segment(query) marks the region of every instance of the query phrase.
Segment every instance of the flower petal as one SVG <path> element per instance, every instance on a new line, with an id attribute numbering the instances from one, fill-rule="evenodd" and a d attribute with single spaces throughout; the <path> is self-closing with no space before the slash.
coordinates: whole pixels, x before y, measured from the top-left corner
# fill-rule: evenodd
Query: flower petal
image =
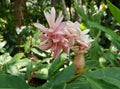
<path id="1" fill-rule="evenodd" d="M 40 47 L 39 48 L 43 50 L 47 50 L 51 48 L 52 47 L 52 43 L 50 43 L 52 42 L 40 45 Z"/>
<path id="2" fill-rule="evenodd" d="M 62 48 L 63 47 L 59 46 L 55 49 L 54 54 L 54 58 L 57 59 L 60 54 L 60 52 Z"/>
<path id="3" fill-rule="evenodd" d="M 55 34 L 58 35 L 65 35 L 65 32 L 63 31 L 56 31 Z"/>
<path id="4" fill-rule="evenodd" d="M 60 41 L 60 38 L 55 38 L 54 40 L 53 38 L 53 43 L 56 43 Z"/>
<path id="5" fill-rule="evenodd" d="M 83 34 L 87 34 L 89 31 L 89 29 L 87 29 L 81 32 Z"/>
<path id="6" fill-rule="evenodd" d="M 44 14 L 50 27 L 50 28 L 54 28 L 53 27 L 55 20 L 55 16 L 56 14 L 54 6 L 53 8 L 52 6 L 51 11 L 50 13 L 46 12 L 44 12 Z"/>
<path id="7" fill-rule="evenodd" d="M 67 40 L 70 40 L 68 41 L 69 43 L 70 48 L 72 46 L 75 44 L 75 37 L 71 37 Z"/>
<path id="8" fill-rule="evenodd" d="M 58 18 L 57 18 L 55 23 L 54 24 L 54 29 L 56 29 L 62 21 L 63 19 L 62 13 L 60 13 Z"/>
<path id="9" fill-rule="evenodd" d="M 34 26 L 40 29 L 42 32 L 47 33 L 48 32 L 46 27 L 45 27 L 42 25 L 38 23 L 34 23 Z"/>
<path id="10" fill-rule="evenodd" d="M 54 6 L 53 8 L 52 6 L 51 10 L 51 14 L 50 23 L 50 27 L 53 27 L 55 21 L 56 13 Z"/>
<path id="11" fill-rule="evenodd" d="M 77 39 L 77 43 L 82 46 L 84 47 L 88 47 L 88 44 L 82 41 L 78 40 Z"/>
<path id="12" fill-rule="evenodd" d="M 64 22 L 61 23 L 56 27 L 55 32 L 59 31 L 64 32 L 65 32 L 66 23 Z"/>
<path id="13" fill-rule="evenodd" d="M 48 39 L 48 37 L 47 36 L 43 34 L 44 35 L 41 35 L 39 36 L 40 40 L 44 41 Z"/>
<path id="14" fill-rule="evenodd" d="M 69 53 L 70 49 L 69 44 L 67 43 L 69 43 L 68 39 L 66 39 L 64 38 L 60 44 L 62 45 L 63 50 L 67 53 Z"/>

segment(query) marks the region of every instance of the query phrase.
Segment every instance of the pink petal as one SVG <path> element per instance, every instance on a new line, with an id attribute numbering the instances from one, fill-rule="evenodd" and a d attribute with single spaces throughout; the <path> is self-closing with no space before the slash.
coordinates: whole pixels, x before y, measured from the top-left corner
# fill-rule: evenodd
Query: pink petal
<path id="1" fill-rule="evenodd" d="M 39 48 L 43 50 L 47 50 L 51 48 L 52 47 L 52 43 L 48 43 L 40 45 L 40 47 Z"/>
<path id="2" fill-rule="evenodd" d="M 51 51 L 55 51 L 57 48 L 57 43 L 54 43 L 51 48 Z"/>
<path id="3" fill-rule="evenodd" d="M 78 40 L 77 41 L 79 44 L 80 45 L 84 47 L 88 47 L 88 43 L 87 45 L 85 42 Z"/>
<path id="4" fill-rule="evenodd" d="M 76 38 L 72 37 L 70 38 L 69 39 L 69 46 L 73 46 L 75 43 L 75 39 Z"/>
<path id="5" fill-rule="evenodd" d="M 64 30 L 65 26 L 66 28 L 66 24 L 67 23 L 63 22 L 61 23 L 60 23 L 56 29 L 58 30 L 56 31 L 60 30 Z"/>
<path id="6" fill-rule="evenodd" d="M 55 28 L 59 26 L 58 25 L 62 22 L 63 18 L 62 13 L 60 13 L 58 18 L 57 18 L 55 23 L 54 26 Z"/>
<path id="7" fill-rule="evenodd" d="M 55 20 L 56 12 L 54 7 L 52 7 L 51 9 L 51 13 L 50 24 L 51 29 L 52 28 L 54 24 Z"/>
<path id="8" fill-rule="evenodd" d="M 48 32 L 47 28 L 42 25 L 38 23 L 34 23 L 34 26 L 40 29 L 42 32 L 47 33 Z"/>
<path id="9" fill-rule="evenodd" d="M 54 39 L 53 38 L 53 43 L 56 43 L 60 41 L 60 39 L 58 38 Z"/>
<path id="10" fill-rule="evenodd" d="M 44 13 L 45 16 L 48 23 L 51 29 L 53 27 L 55 20 L 55 14 L 56 16 L 55 8 L 53 6 L 51 9 L 51 13 L 45 12 Z"/>
<path id="11" fill-rule="evenodd" d="M 69 53 L 70 49 L 68 43 L 64 42 L 63 49 L 66 53 Z"/>
<path id="12" fill-rule="evenodd" d="M 69 46 L 68 42 L 69 43 L 68 39 L 63 38 L 59 44 L 60 45 L 62 45 L 62 49 L 67 53 L 69 53 L 70 49 Z"/>
<path id="13" fill-rule="evenodd" d="M 65 32 L 63 31 L 56 31 L 55 34 L 58 35 L 65 35 Z"/>
<path id="14" fill-rule="evenodd" d="M 61 46 L 58 46 L 54 52 L 54 58 L 57 59 L 59 57 L 60 53 L 60 52 L 62 48 Z"/>
<path id="15" fill-rule="evenodd" d="M 55 43 L 59 42 L 62 38 L 62 36 L 61 35 L 57 35 L 55 34 L 52 40 L 53 40 L 53 43 Z"/>
<path id="16" fill-rule="evenodd" d="M 44 35 L 40 35 L 39 38 L 43 41 L 47 40 L 48 38 L 48 37 Z"/>

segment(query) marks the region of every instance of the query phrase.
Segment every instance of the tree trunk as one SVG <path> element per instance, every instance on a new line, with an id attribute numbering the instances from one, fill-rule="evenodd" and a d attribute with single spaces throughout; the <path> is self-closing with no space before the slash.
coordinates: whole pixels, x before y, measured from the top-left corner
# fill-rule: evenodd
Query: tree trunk
<path id="1" fill-rule="evenodd" d="M 14 0 L 14 18 L 16 26 L 20 27 L 21 25 L 21 20 L 23 15 L 21 7 L 22 1 L 23 0 Z"/>
<path id="2" fill-rule="evenodd" d="M 24 17 L 28 18 L 26 17 L 28 16 L 27 13 L 27 7 L 25 2 L 27 1 L 25 0 L 14 0 L 14 18 L 16 26 L 20 27 L 22 24 L 22 18 L 24 18 L 26 23 L 26 20 Z"/>
<path id="3" fill-rule="evenodd" d="M 22 0 L 22 7 L 23 7 L 22 11 L 24 18 L 24 24 L 27 24 L 29 19 L 27 8 L 26 4 L 26 0 Z"/>

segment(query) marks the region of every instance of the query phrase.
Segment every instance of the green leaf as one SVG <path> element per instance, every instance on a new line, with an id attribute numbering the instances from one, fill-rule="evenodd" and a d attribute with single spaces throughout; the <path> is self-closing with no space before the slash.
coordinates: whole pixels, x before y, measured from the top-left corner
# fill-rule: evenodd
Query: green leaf
<path id="1" fill-rule="evenodd" d="M 27 69 L 26 74 L 29 81 L 31 74 L 33 68 L 33 64 L 32 61 L 30 61 L 27 66 Z"/>
<path id="2" fill-rule="evenodd" d="M 25 80 L 24 80 L 21 78 L 17 76 L 7 75 L 0 75 L 0 88 L 4 89 L 5 88 L 11 88 L 15 89 L 13 88 L 18 89 L 27 89 L 30 87 L 26 84 Z"/>
<path id="3" fill-rule="evenodd" d="M 105 77 L 104 80 L 104 81 L 108 82 L 112 85 L 114 85 L 118 87 L 120 89 L 120 80 L 119 80 L 112 78 Z"/>
<path id="4" fill-rule="evenodd" d="M 27 66 L 30 61 L 30 59 L 26 58 L 19 60 L 15 63 L 15 67 L 16 65 L 18 69 L 22 69 L 23 66 L 23 69 L 26 65 Z"/>
<path id="5" fill-rule="evenodd" d="M 19 60 L 24 56 L 24 53 L 17 53 L 12 59 L 10 62 L 10 63 L 14 63 Z"/>
<path id="6" fill-rule="evenodd" d="M 75 1 L 74 5 L 77 12 L 80 18 L 84 21 L 88 20 L 88 18 L 85 12 L 83 7 L 80 7 L 77 0 L 75 0 Z"/>
<path id="7" fill-rule="evenodd" d="M 46 53 L 38 50 L 36 48 L 32 48 L 31 51 L 36 54 L 42 57 L 45 57 L 46 55 Z"/>
<path id="8" fill-rule="evenodd" d="M 107 77 L 116 79 L 120 81 L 120 74 L 119 76 L 120 72 L 120 68 L 114 67 L 113 68 L 109 68 L 101 69 L 94 71 L 90 71 L 85 73 L 85 75 L 89 76 L 90 77 L 99 78 L 97 79 L 102 78 L 103 78 Z"/>
<path id="9" fill-rule="evenodd" d="M 120 89 L 120 84 L 119 86 L 120 82 L 120 74 L 119 76 L 120 69 L 116 67 L 112 67 L 114 68 L 107 68 L 94 71 L 85 73 L 86 76 L 89 77 L 102 80 L 102 81 L 107 83 L 108 84 L 112 86 L 114 86 L 114 88 L 113 87 L 109 88 L 104 88 L 106 89 Z M 108 85 L 103 85 L 102 83 L 102 86 L 106 86 Z"/>
<path id="10" fill-rule="evenodd" d="M 92 88 L 93 89 L 102 89 L 102 86 L 99 86 L 101 85 L 96 82 L 99 80 L 95 80 L 91 78 L 86 77 L 88 78 L 87 79 Z"/>
<path id="11" fill-rule="evenodd" d="M 0 19 L 0 24 L 4 24 L 8 22 L 7 21 L 1 18 Z"/>
<path id="12" fill-rule="evenodd" d="M 107 3 L 110 10 L 115 19 L 120 23 L 120 9 L 118 8 L 114 5 L 108 0 L 107 1 Z"/>
<path id="13" fill-rule="evenodd" d="M 75 1 L 74 5 L 77 13 L 80 18 L 80 21 L 81 19 L 83 23 L 88 27 L 90 26 L 88 25 L 87 21 L 92 21 L 97 23 L 101 23 L 101 12 L 100 11 L 96 11 L 94 5 L 95 4 L 91 4 L 91 5 L 89 9 L 85 7 L 84 8 L 81 4 L 81 6 L 77 3 L 80 3 L 76 0 Z M 99 31 L 95 29 L 91 28 L 90 29 L 90 35 L 94 38 L 96 38 L 100 33 L 100 29 Z M 90 9 L 91 11 L 88 10 Z"/>
<path id="14" fill-rule="evenodd" d="M 26 41 L 24 45 L 24 49 L 26 53 L 30 48 L 31 42 L 31 40 L 30 39 Z"/>
<path id="15" fill-rule="evenodd" d="M 28 89 L 52 89 L 52 88 L 44 86 L 40 87 L 36 87 L 38 88 L 34 87 Z"/>
<path id="16" fill-rule="evenodd" d="M 112 66 L 116 66 L 115 61 L 117 62 L 116 57 L 110 50 L 108 52 L 104 52 L 103 55 L 103 57 L 109 61 L 112 65 Z"/>
<path id="17" fill-rule="evenodd" d="M 51 79 L 46 85 L 50 87 L 50 86 L 59 85 L 60 83 L 64 83 L 68 81 L 69 80 L 74 77 L 75 72 L 74 69 L 74 65 L 73 64 L 71 65 L 59 72 L 54 76 L 55 77 Z"/>
<path id="18" fill-rule="evenodd" d="M 70 83 L 67 84 L 65 89 L 120 89 L 118 87 L 113 84 L 109 83 L 102 79 L 98 79 L 91 77 L 86 76 L 83 76 L 79 77 L 75 80 Z"/>
<path id="19" fill-rule="evenodd" d="M 100 65 L 98 60 L 86 60 L 86 67 L 89 69 L 96 69 L 100 68 Z"/>
<path id="20" fill-rule="evenodd" d="M 0 50 L 5 46 L 7 42 L 5 41 L 1 42 L 0 43 Z"/>
<path id="21" fill-rule="evenodd" d="M 90 21 L 86 22 L 88 23 L 90 27 L 96 28 L 102 31 L 104 31 L 108 36 L 109 34 L 109 37 L 110 41 L 112 37 L 112 42 L 114 39 L 114 42 L 117 42 L 117 45 L 115 45 L 116 47 L 120 48 L 120 40 L 120 36 L 116 34 L 113 30 L 110 29 L 100 25 L 100 24 Z M 119 47 L 118 47 L 118 46 L 119 46 Z"/>
<path id="22" fill-rule="evenodd" d="M 101 52 L 101 48 L 102 48 L 98 43 L 98 39 L 97 39 L 91 43 L 91 46 L 88 52 L 88 56 L 89 55 L 91 59 L 96 60 L 98 60 L 101 55 L 100 56 Z"/>
<path id="23" fill-rule="evenodd" d="M 107 81 L 104 80 L 106 79 L 98 79 L 87 77 L 87 79 L 90 85 L 91 85 L 91 89 L 120 89 L 118 87 L 113 84 L 112 84 Z"/>
<path id="24" fill-rule="evenodd" d="M 50 78 L 54 77 L 52 76 L 55 75 L 55 73 L 57 73 L 62 65 L 64 64 L 65 60 L 67 55 L 63 53 L 64 54 L 61 54 L 59 58 L 55 60 L 54 60 L 49 69 L 48 74 L 49 78 Z"/>
<path id="25" fill-rule="evenodd" d="M 106 36 L 110 39 L 112 44 L 116 46 L 116 48 L 120 49 L 120 45 L 119 41 L 114 40 L 110 35 L 106 34 Z"/>
<path id="26" fill-rule="evenodd" d="M 46 70 L 48 69 L 45 69 L 44 73 L 37 73 L 33 76 L 36 78 L 43 79 L 47 80 L 48 78 L 48 72 Z"/>
<path id="27" fill-rule="evenodd" d="M 0 65 L 3 65 L 11 61 L 12 58 L 9 53 L 6 53 L 0 56 Z"/>
<path id="28" fill-rule="evenodd" d="M 117 67 L 113 68 L 109 68 L 101 69 L 93 71 L 86 72 L 86 73 L 80 76 L 76 76 L 70 80 L 70 77 L 69 79 L 70 81 L 69 82 L 67 78 L 66 77 L 66 76 L 69 77 L 69 76 L 67 75 L 71 73 L 69 71 L 71 70 L 64 72 L 62 72 L 56 76 L 55 75 L 55 79 L 52 79 L 54 80 L 48 82 L 48 84 L 46 84 L 42 87 L 36 88 L 39 89 L 45 89 L 43 88 L 48 89 L 120 89 L 120 68 L 116 68 Z M 65 79 L 64 81 L 65 77 L 67 80 L 67 82 Z"/>

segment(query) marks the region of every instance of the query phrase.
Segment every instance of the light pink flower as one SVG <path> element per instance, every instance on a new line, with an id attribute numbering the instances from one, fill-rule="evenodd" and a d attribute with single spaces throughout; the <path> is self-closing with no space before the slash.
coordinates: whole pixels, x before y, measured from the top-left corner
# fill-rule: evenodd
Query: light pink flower
<path id="1" fill-rule="evenodd" d="M 73 39 L 73 36 L 71 35 L 67 36 L 64 30 L 64 29 L 66 25 L 65 21 L 64 23 L 63 21 L 62 23 L 63 17 L 61 12 L 56 20 L 56 12 L 54 8 L 52 6 L 50 13 L 48 12 L 44 12 L 44 14 L 46 18 L 49 25 L 49 28 L 47 28 L 42 25 L 38 23 L 35 23 L 34 26 L 40 29 L 44 34 L 40 35 L 40 39 L 44 42 L 43 43 L 40 47 L 41 49 L 46 50 L 51 49 L 52 52 L 54 52 L 54 57 L 55 59 L 58 58 L 59 55 L 62 49 L 67 53 L 69 53 L 70 47 L 69 48 L 69 43 L 68 39 Z"/>
<path id="2" fill-rule="evenodd" d="M 76 45 L 76 44 L 85 48 L 87 48 L 90 43 L 92 40 L 89 36 L 88 34 L 89 30 L 87 30 L 81 31 L 80 26 L 81 25 L 77 22 L 74 22 L 74 23 L 70 21 L 68 21 L 66 26 L 65 29 L 66 33 L 70 35 L 71 35 L 71 34 L 75 36 L 75 40 L 72 40 L 71 45 L 74 45 L 72 46 Z M 70 39 L 70 41 L 71 41 L 71 40 Z"/>

